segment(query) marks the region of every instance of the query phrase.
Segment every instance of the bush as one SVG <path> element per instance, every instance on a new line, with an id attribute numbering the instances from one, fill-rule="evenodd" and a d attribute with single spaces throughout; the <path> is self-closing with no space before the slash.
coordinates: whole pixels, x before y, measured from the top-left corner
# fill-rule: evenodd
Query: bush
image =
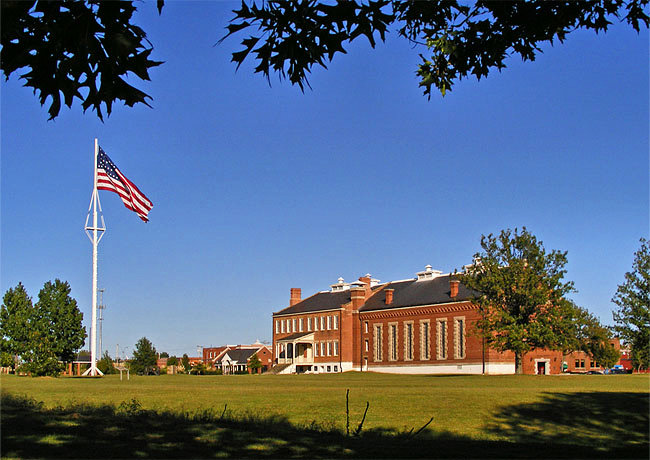
<path id="1" fill-rule="evenodd" d="M 114 374 L 118 372 L 115 368 L 111 359 L 107 351 L 106 351 L 102 357 L 97 363 L 97 368 L 105 375 Z"/>

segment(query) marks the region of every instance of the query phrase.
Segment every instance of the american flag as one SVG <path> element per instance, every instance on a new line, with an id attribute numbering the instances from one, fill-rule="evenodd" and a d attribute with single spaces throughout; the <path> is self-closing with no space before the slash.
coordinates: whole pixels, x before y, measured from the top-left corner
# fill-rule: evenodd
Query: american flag
<path id="1" fill-rule="evenodd" d="M 148 222 L 148 212 L 152 209 L 153 205 L 149 199 L 130 181 L 125 177 L 106 154 L 100 146 L 97 161 L 97 190 L 104 190 L 113 191 L 118 194 L 127 208 L 137 213 L 144 222 Z"/>

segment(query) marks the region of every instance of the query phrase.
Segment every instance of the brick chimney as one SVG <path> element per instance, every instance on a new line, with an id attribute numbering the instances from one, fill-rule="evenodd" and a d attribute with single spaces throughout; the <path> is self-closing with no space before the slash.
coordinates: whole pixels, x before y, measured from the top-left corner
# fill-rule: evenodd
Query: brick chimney
<path id="1" fill-rule="evenodd" d="M 393 297 L 394 289 L 386 289 L 384 290 L 385 294 L 385 303 L 388 305 L 392 304 L 393 300 Z"/>
<path id="2" fill-rule="evenodd" d="M 351 301 L 353 310 L 357 310 L 365 303 L 366 295 L 366 291 L 363 287 L 359 286 L 353 286 L 350 290 Z"/>
<path id="3" fill-rule="evenodd" d="M 290 306 L 292 306 L 300 302 L 301 300 L 301 288 L 291 288 L 290 293 Z"/>
<path id="4" fill-rule="evenodd" d="M 454 298 L 458 295 L 458 291 L 460 282 L 459 280 L 451 279 L 450 277 L 450 298 Z"/>

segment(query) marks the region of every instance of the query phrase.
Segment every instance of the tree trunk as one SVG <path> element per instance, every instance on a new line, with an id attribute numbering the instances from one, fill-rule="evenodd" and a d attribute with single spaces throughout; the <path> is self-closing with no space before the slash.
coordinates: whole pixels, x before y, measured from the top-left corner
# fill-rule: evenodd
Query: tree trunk
<path id="1" fill-rule="evenodd" d="M 524 373 L 523 372 L 523 361 L 522 354 L 519 352 L 515 352 L 515 374 L 519 375 Z"/>

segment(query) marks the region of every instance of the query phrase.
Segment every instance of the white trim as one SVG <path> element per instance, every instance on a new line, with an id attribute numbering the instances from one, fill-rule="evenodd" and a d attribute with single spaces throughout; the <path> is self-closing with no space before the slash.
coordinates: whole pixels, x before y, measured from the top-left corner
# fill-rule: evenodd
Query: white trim
<path id="1" fill-rule="evenodd" d="M 468 303 L 475 306 L 470 299 L 461 300 L 461 301 L 441 303 L 437 304 L 432 304 L 420 305 L 408 306 L 385 309 L 382 308 L 370 310 L 364 310 L 359 313 L 363 314 L 369 314 L 377 312 L 396 311 L 420 308 L 435 307 L 451 305 Z"/>
<path id="2" fill-rule="evenodd" d="M 550 375 L 550 372 L 551 362 L 550 358 L 538 358 L 534 360 L 535 365 L 534 370 L 534 374 L 539 376 L 538 371 L 538 363 L 542 362 L 545 363 L 545 371 L 544 375 Z"/>
<path id="3" fill-rule="evenodd" d="M 468 363 L 456 364 L 445 363 L 441 364 L 413 365 L 377 366 L 369 362 L 368 372 L 374 372 L 398 374 L 482 374 L 483 368 L 482 363 L 466 364 Z M 486 363 L 486 374 L 496 375 L 505 374 L 515 374 L 515 366 L 511 363 Z"/>
<path id="4" fill-rule="evenodd" d="M 330 312 L 343 311 L 344 309 L 343 307 L 339 307 L 337 308 L 331 309 L 319 310 L 300 312 L 294 312 L 283 314 L 277 313 L 273 313 L 272 317 L 288 316 L 311 315 L 319 314 L 321 313 Z M 347 302 L 345 305 L 349 304 L 351 302 Z M 328 292 L 330 291 L 325 291 Z"/>

